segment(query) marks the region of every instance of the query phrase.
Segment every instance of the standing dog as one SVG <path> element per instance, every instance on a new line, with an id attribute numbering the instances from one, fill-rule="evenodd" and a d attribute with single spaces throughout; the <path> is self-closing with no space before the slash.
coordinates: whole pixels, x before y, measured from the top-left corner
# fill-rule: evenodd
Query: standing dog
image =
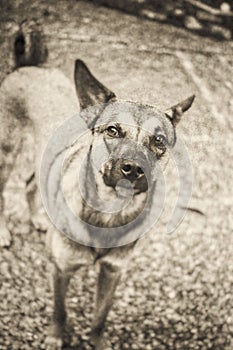
<path id="1" fill-rule="evenodd" d="M 0 165 L 1 205 L 3 210 L 2 192 L 7 179 L 13 167 L 14 162 L 22 147 L 22 135 L 28 122 L 32 121 L 35 133 L 35 175 L 37 180 L 41 155 L 47 141 L 55 129 L 68 117 L 75 115 L 78 110 L 77 93 L 83 117 L 90 134 L 80 148 L 73 147 L 64 166 L 62 183 L 63 191 L 69 200 L 73 211 L 83 220 L 86 234 L 95 240 L 95 233 L 100 229 L 109 229 L 113 238 L 113 245 L 107 248 L 94 244 L 90 247 L 71 240 L 52 226 L 48 229 L 47 240 L 54 264 L 53 284 L 54 288 L 54 306 L 53 321 L 46 341 L 47 349 L 61 349 L 66 316 L 65 305 L 65 296 L 70 278 L 79 267 L 97 262 L 100 266 L 96 300 L 96 308 L 92 328 L 92 340 L 97 350 L 104 350 L 103 331 L 106 318 L 112 303 L 113 294 L 118 283 L 121 269 L 134 246 L 135 242 L 121 245 L 125 237 L 139 226 L 145 224 L 147 217 L 146 212 L 137 220 L 148 198 L 152 198 L 156 183 L 155 170 L 166 162 L 169 149 L 173 148 L 176 140 L 175 127 L 184 112 L 191 107 L 194 97 L 192 96 L 164 112 L 152 106 L 131 102 L 118 101 L 114 93 L 98 82 L 81 60 L 76 60 L 74 77 L 75 87 L 58 69 L 47 69 L 34 66 L 22 67 L 24 48 L 19 52 L 16 46 L 16 57 L 18 69 L 8 76 L 3 83 L 0 90 L 1 108 L 1 134 Z M 124 198 L 131 194 L 130 204 L 116 212 L 105 212 L 91 205 L 96 201 L 96 195 L 114 201 L 120 196 Z M 80 167 L 80 161 L 85 154 L 87 159 L 81 164 L 85 169 L 83 174 L 85 178 L 84 188 L 86 202 L 75 189 L 75 170 Z M 93 171 L 96 156 L 95 148 L 101 142 L 109 157 L 98 172 Z M 0 220 L 1 229 L 0 236 L 2 245 L 8 244 L 10 237 L 2 214 Z M 96 105 L 103 106 L 97 109 L 90 107 Z M 115 238 L 118 233 L 121 241 Z M 31 62 L 29 56 L 26 62 Z"/>

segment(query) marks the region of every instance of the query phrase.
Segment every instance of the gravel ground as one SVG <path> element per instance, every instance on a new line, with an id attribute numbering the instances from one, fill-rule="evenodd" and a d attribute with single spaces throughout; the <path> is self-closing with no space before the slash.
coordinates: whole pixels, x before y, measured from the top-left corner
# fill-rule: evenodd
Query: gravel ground
<path id="1" fill-rule="evenodd" d="M 204 216 L 189 211 L 182 224 L 173 235 L 164 235 L 163 223 L 167 222 L 166 212 L 155 229 L 143 239 L 135 253 L 117 290 L 114 306 L 109 314 L 106 333 L 113 349 L 194 350 L 233 350 L 233 309 L 232 290 L 233 286 L 232 223 L 232 198 L 231 193 L 232 173 L 229 160 L 232 155 L 232 126 L 231 117 L 233 110 L 232 99 L 232 43 L 216 42 L 208 38 L 199 38 L 181 28 L 176 29 L 100 7 L 85 2 L 72 0 L 68 2 L 37 2 L 9 2 L 7 12 L 5 4 L 0 16 L 2 28 L 0 74 L 1 81 L 13 65 L 9 58 L 10 36 L 15 23 L 25 18 L 39 17 L 44 26 L 50 54 L 48 65 L 58 66 L 71 78 L 73 67 L 73 60 L 78 57 L 84 59 L 98 77 L 120 97 L 154 103 L 163 100 L 165 105 L 174 103 L 194 92 L 198 95 L 192 109 L 179 127 L 179 131 L 187 142 L 192 160 L 194 173 L 193 195 L 192 206 L 204 212 Z M 15 234 L 12 246 L 0 252 L 0 294 L 1 298 L 0 319 L 0 350 L 42 349 L 52 308 L 51 290 L 48 281 L 51 266 L 45 250 L 44 234 L 27 230 L 24 225 L 25 234 Z M 79 272 L 73 279 L 67 296 L 68 322 L 66 349 L 91 349 L 88 339 L 93 312 L 95 281 L 97 272 L 94 266 Z M 23 196 L 17 186 L 17 180 L 11 180 L 15 187 L 9 186 L 6 195 L 9 213 L 16 212 L 19 217 L 26 207 Z M 168 181 L 168 203 L 175 199 L 174 183 Z M 171 179 L 172 169 L 168 169 L 168 180 Z"/>

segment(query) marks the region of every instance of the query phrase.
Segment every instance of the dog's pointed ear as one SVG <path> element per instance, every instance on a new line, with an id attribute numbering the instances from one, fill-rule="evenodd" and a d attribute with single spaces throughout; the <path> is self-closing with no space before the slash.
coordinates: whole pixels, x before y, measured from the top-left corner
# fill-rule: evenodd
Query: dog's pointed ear
<path id="1" fill-rule="evenodd" d="M 93 105 L 102 103 L 106 103 L 111 100 L 116 98 L 115 94 L 98 81 L 92 74 L 82 60 L 77 59 L 75 62 L 75 68 L 74 75 L 76 90 L 81 108 L 82 110 L 88 107 Z"/>
<path id="2" fill-rule="evenodd" d="M 173 125 L 177 125 L 181 118 L 184 113 L 185 112 L 190 108 L 195 98 L 195 95 L 193 95 L 191 96 L 179 103 L 173 106 L 165 111 L 166 116 L 172 121 Z"/>

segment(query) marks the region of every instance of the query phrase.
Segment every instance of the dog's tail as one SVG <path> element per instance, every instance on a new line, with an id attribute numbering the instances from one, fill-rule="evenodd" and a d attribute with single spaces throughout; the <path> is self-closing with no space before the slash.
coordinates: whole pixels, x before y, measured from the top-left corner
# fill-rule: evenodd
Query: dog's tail
<path id="1" fill-rule="evenodd" d="M 45 43 L 44 36 L 42 29 L 38 22 L 34 21 L 30 21 L 24 20 L 20 25 L 19 29 L 15 36 L 14 43 L 14 56 L 16 69 L 23 66 L 37 66 L 43 64 L 47 60 L 48 52 L 47 48 Z"/>

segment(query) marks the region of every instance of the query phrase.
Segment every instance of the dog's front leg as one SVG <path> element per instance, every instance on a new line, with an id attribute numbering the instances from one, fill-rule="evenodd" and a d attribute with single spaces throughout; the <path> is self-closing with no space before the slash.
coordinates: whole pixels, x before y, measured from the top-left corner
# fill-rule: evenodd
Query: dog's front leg
<path id="1" fill-rule="evenodd" d="M 62 348 L 64 328 L 65 328 L 66 315 L 65 302 L 65 297 L 70 278 L 70 274 L 62 271 L 54 264 L 53 282 L 54 302 L 54 308 L 53 312 L 52 323 L 49 329 L 48 335 L 46 339 L 46 350 L 59 350 Z"/>
<path id="2" fill-rule="evenodd" d="M 116 267 L 106 262 L 105 262 L 100 265 L 100 272 L 98 278 L 97 292 L 96 299 L 96 309 L 92 327 L 92 331 L 91 338 L 96 350 L 104 350 L 105 347 L 102 335 L 103 335 L 105 321 L 109 311 L 113 302 L 113 296 L 121 275 L 119 267 Z"/>

